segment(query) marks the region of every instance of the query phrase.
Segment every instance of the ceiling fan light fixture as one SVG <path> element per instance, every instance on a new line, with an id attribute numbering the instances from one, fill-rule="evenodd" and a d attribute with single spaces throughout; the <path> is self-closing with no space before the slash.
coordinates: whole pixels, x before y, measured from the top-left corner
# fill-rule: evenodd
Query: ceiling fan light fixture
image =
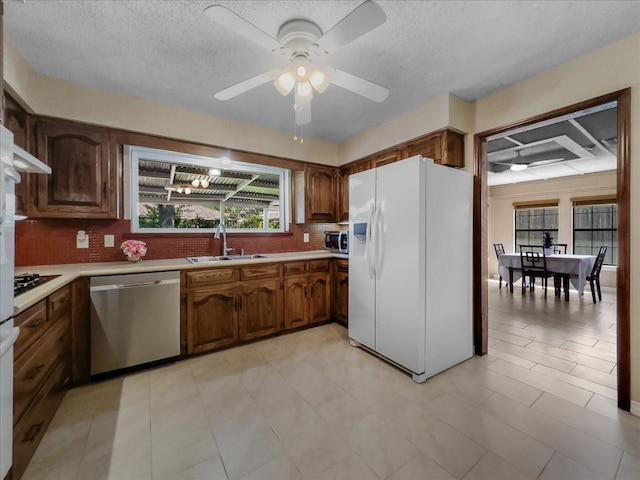
<path id="1" fill-rule="evenodd" d="M 194 188 L 198 188 L 198 187 L 200 184 L 200 180 L 196 178 L 197 179 L 192 180 L 191 184 Z"/>
<path id="2" fill-rule="evenodd" d="M 510 170 L 513 171 L 522 171 L 526 169 L 527 169 L 528 165 L 526 164 L 513 164 L 510 166 Z"/>
<path id="3" fill-rule="evenodd" d="M 209 175 L 212 176 L 219 176 L 221 175 L 221 171 L 220 170 L 215 168 L 211 168 L 210 170 L 209 168 Z"/>
<path id="4" fill-rule="evenodd" d="M 292 90 L 296 84 L 296 79 L 291 71 L 286 71 L 275 80 L 274 84 L 277 90 L 284 96 L 288 95 Z"/>
<path id="5" fill-rule="evenodd" d="M 319 70 L 315 70 L 311 72 L 309 77 L 309 81 L 315 90 L 322 94 L 326 90 L 330 83 L 330 81 L 328 77 L 323 71 Z"/>
<path id="6" fill-rule="evenodd" d="M 293 60 L 293 67 L 294 65 L 293 74 L 296 81 L 300 82 L 304 82 L 308 80 L 311 70 L 310 66 L 310 62 L 307 56 L 303 54 L 294 56 L 296 57 Z"/>
<path id="7" fill-rule="evenodd" d="M 311 83 L 307 81 L 303 82 L 297 82 L 296 87 L 296 103 L 301 102 L 305 102 L 310 101 L 313 97 L 313 89 Z"/>
<path id="8" fill-rule="evenodd" d="M 200 181 L 200 183 L 201 187 L 205 189 L 209 187 L 209 181 L 205 179 L 204 179 Z"/>

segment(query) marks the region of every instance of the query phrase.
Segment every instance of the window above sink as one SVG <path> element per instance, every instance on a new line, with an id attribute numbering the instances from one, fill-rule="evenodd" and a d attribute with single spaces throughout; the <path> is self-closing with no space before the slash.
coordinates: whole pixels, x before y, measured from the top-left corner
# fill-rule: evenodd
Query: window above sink
<path id="1" fill-rule="evenodd" d="M 136 146 L 126 146 L 125 155 L 129 168 L 124 170 L 130 173 L 128 198 L 132 232 L 177 233 L 214 232 L 219 225 L 222 211 L 227 232 L 260 233 L 282 232 L 288 230 L 290 171 L 283 168 L 240 162 L 227 158 L 215 158 Z"/>

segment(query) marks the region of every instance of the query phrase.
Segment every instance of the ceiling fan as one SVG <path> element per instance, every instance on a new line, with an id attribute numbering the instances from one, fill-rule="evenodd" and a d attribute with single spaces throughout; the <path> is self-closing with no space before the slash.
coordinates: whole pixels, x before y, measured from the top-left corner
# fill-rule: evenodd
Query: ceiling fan
<path id="1" fill-rule="evenodd" d="M 564 161 L 565 157 L 553 158 L 545 158 L 538 160 L 534 160 L 534 155 L 539 158 L 541 152 L 529 152 L 522 149 L 510 149 L 501 151 L 495 152 L 489 154 L 489 170 L 496 173 L 508 170 L 515 171 L 521 171 L 530 168 L 550 165 Z"/>
<path id="2" fill-rule="evenodd" d="M 388 89 L 365 79 L 334 68 L 313 69 L 311 65 L 313 57 L 326 56 L 384 23 L 387 17 L 380 7 L 371 0 L 367 0 L 350 13 L 325 33 L 313 22 L 301 19 L 296 19 L 285 22 L 278 30 L 277 40 L 225 7 L 218 5 L 209 6 L 204 12 L 212 20 L 231 31 L 243 36 L 275 54 L 289 57 L 292 67 L 288 70 L 273 70 L 255 76 L 218 92 L 213 96 L 219 100 L 228 100 L 270 81 L 274 81 L 274 85 L 281 94 L 287 96 L 293 89 L 295 98 L 294 108 L 296 125 L 305 125 L 311 122 L 311 113 L 310 104 L 314 90 L 322 94 L 330 84 L 334 84 L 376 102 L 383 102 L 389 94 Z"/>

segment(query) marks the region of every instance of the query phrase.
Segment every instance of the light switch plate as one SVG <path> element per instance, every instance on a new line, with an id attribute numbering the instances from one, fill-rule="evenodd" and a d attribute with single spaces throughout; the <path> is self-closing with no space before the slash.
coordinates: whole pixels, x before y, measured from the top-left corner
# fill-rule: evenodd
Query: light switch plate
<path id="1" fill-rule="evenodd" d="M 114 247 L 114 235 L 104 235 L 104 247 Z"/>
<path id="2" fill-rule="evenodd" d="M 309 233 L 303 233 L 303 242 L 308 243 L 310 241 L 309 238 Z"/>

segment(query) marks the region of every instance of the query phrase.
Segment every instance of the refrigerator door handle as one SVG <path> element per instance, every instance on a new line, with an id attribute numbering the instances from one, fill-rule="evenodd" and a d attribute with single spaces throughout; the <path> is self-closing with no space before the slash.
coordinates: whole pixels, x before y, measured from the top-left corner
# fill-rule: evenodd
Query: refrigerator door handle
<path id="1" fill-rule="evenodd" d="M 372 229 L 371 238 L 371 252 L 373 269 L 374 275 L 378 275 L 379 265 L 379 239 L 380 235 L 379 226 L 379 216 L 381 212 L 381 205 L 377 205 L 374 212 Z"/>
<path id="2" fill-rule="evenodd" d="M 365 254 L 367 261 L 367 265 L 370 278 L 374 278 L 375 272 L 373 267 L 372 248 L 372 225 L 374 214 L 375 209 L 375 205 L 371 203 L 367 220 L 367 225 L 365 235 Z"/>
<path id="3" fill-rule="evenodd" d="M 382 240 L 383 240 L 381 232 L 380 223 L 382 220 L 382 204 L 379 204 L 377 210 L 375 220 L 375 236 L 376 238 L 374 266 L 377 275 L 380 275 L 382 267 Z"/>

